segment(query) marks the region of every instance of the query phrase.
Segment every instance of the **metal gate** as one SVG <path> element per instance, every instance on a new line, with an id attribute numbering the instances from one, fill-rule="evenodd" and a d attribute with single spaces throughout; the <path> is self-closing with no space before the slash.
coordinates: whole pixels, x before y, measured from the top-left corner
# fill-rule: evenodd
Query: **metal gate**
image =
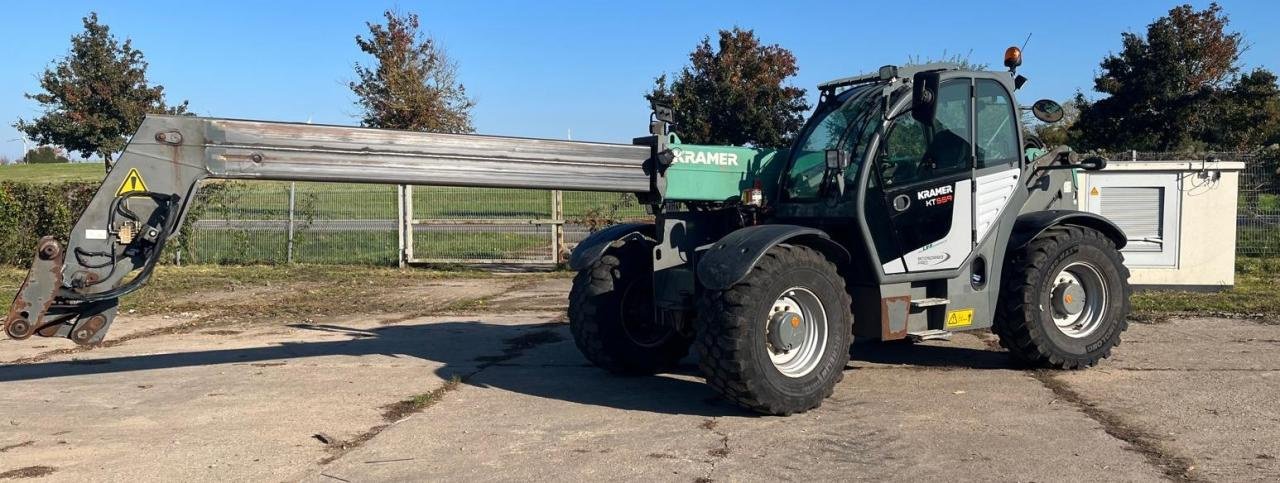
<path id="1" fill-rule="evenodd" d="M 460 191 L 455 188 L 399 185 L 397 194 L 398 208 L 398 233 L 400 249 L 400 267 L 409 264 L 474 264 L 555 265 L 565 260 L 568 253 L 565 240 L 564 198 L 562 191 L 494 188 L 490 192 L 478 193 L 476 187 Z M 474 209 L 478 198 L 501 204 L 497 209 Z M 469 198 L 465 203 L 449 199 L 451 194 Z"/>

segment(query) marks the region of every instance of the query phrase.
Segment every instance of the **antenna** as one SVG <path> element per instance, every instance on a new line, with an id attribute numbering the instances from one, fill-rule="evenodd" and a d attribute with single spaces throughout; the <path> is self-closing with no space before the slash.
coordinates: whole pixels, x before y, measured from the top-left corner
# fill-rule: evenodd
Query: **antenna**
<path id="1" fill-rule="evenodd" d="M 1032 36 L 1032 32 L 1029 32 L 1020 49 L 1021 50 L 1025 51 L 1025 48 L 1029 41 Z"/>

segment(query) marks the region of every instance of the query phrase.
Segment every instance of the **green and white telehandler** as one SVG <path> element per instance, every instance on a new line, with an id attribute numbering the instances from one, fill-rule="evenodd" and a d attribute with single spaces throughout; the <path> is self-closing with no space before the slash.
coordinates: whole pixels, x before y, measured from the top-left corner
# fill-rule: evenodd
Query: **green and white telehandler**
<path id="1" fill-rule="evenodd" d="M 672 368 L 694 348 L 708 383 L 733 403 L 767 414 L 790 414 L 818 407 L 842 376 L 854 337 L 883 340 L 944 338 L 954 331 L 991 330 L 1018 363 L 1064 369 L 1085 368 L 1108 356 L 1126 327 L 1130 290 L 1121 254 L 1127 238 L 1115 224 L 1096 214 L 1076 210 L 1075 170 L 1104 168 L 1102 158 L 1080 159 L 1066 147 L 1046 150 L 1026 132 L 1014 93 L 1026 79 L 1016 74 L 1021 52 L 1009 49 L 1006 72 L 974 71 L 946 63 L 882 68 L 876 73 L 822 83 L 819 105 L 789 150 L 684 144 L 672 132 L 671 110 L 656 105 L 648 135 L 629 145 L 399 131 L 190 117 L 149 116 L 135 135 L 65 242 L 42 238 L 31 270 L 4 321 L 9 337 L 67 337 L 80 344 L 100 343 L 114 317 L 119 297 L 140 287 L 149 278 L 166 240 L 177 231 L 201 180 L 212 178 L 518 187 L 634 193 L 651 208 L 654 222 L 617 225 L 596 232 L 575 247 L 568 265 L 577 272 L 569 298 L 569 325 L 577 346 L 591 363 L 619 374 L 652 374 Z M 1038 101 L 1029 110 L 1043 122 L 1059 121 L 1062 108 L 1051 101 Z"/>

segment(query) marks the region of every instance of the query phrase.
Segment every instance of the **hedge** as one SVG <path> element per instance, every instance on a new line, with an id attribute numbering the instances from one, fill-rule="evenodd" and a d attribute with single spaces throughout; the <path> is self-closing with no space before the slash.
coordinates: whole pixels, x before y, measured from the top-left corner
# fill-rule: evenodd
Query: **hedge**
<path id="1" fill-rule="evenodd" d="M 98 189 L 99 183 L 95 181 L 76 181 L 51 183 L 0 181 L 0 264 L 28 267 L 32 261 L 37 241 L 44 236 L 56 236 L 65 246 L 71 229 Z M 166 246 L 162 263 L 172 262 L 174 250 L 186 248 L 191 238 L 192 225 L 205 211 L 199 203 L 189 209 L 183 225 Z M 206 196 L 219 196 L 223 191 L 222 186 L 215 184 L 203 186 L 201 192 Z"/>
<path id="2" fill-rule="evenodd" d="M 0 181 L 0 263 L 27 267 L 32 261 L 38 239 L 44 236 L 54 236 L 65 242 L 73 225 L 98 188 L 98 182 L 29 183 L 25 182 Z"/>

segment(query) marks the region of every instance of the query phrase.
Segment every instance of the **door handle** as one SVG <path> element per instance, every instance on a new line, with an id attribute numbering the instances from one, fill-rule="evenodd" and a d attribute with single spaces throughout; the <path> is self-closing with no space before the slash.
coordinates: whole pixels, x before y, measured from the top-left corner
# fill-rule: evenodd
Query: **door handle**
<path id="1" fill-rule="evenodd" d="M 909 196 L 905 194 L 899 194 L 893 198 L 892 205 L 895 211 L 900 212 L 906 211 L 911 205 L 911 200 Z"/>

